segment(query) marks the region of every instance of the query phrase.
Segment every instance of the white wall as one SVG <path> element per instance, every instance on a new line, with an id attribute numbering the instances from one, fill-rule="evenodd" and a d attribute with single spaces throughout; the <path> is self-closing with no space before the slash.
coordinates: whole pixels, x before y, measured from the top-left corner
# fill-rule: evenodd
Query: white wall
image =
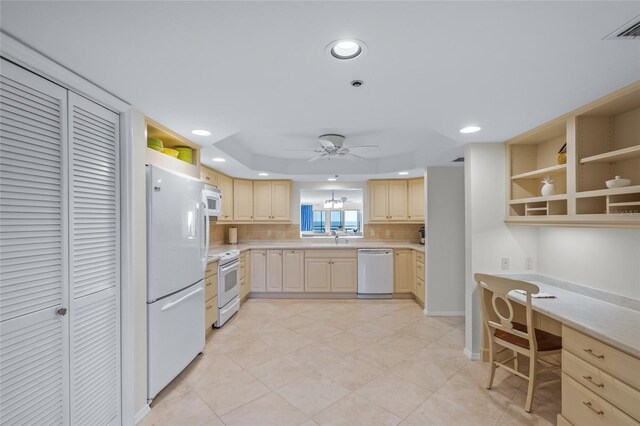
<path id="1" fill-rule="evenodd" d="M 465 226 L 464 167 L 431 167 L 426 170 L 427 238 L 427 254 L 426 309 L 427 315 L 464 315 L 465 305 Z"/>
<path id="2" fill-rule="evenodd" d="M 538 273 L 548 276 L 635 299 L 640 301 L 640 229 L 628 229 L 551 227 L 538 229 Z"/>
<path id="3" fill-rule="evenodd" d="M 465 217 L 466 279 L 465 300 L 466 326 L 465 353 L 470 357 L 475 358 L 479 357 L 481 333 L 481 321 L 473 274 L 477 272 L 492 273 L 534 273 L 535 270 L 528 271 L 524 269 L 526 257 L 532 257 L 535 266 L 537 262 L 537 227 L 513 226 L 507 227 L 504 222 L 505 204 L 505 147 L 503 143 L 490 143 L 488 144 L 470 144 L 465 147 Z M 504 256 L 510 258 L 510 267 L 508 271 L 501 270 L 501 260 Z"/>

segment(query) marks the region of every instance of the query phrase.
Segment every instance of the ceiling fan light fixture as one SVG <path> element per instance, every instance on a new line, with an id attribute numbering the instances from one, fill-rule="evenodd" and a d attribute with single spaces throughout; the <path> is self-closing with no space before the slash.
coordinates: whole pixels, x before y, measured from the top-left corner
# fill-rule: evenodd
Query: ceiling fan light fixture
<path id="1" fill-rule="evenodd" d="M 338 201 L 333 204 L 333 208 L 338 209 L 342 209 L 344 205 L 342 201 Z"/>

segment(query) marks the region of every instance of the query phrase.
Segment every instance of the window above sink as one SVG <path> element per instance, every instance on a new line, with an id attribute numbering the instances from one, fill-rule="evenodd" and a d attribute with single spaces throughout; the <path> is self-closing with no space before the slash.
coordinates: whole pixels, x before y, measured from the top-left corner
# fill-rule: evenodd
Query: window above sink
<path id="1" fill-rule="evenodd" d="M 302 189 L 300 193 L 300 234 L 302 238 L 326 238 L 338 235 L 353 238 L 362 238 L 363 232 L 363 189 L 338 189 L 334 190 L 316 189 Z"/>

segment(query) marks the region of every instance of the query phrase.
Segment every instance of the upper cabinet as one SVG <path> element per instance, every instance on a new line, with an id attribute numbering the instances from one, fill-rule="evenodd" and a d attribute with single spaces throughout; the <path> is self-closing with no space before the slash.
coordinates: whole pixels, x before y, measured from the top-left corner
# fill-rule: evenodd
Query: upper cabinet
<path id="1" fill-rule="evenodd" d="M 220 216 L 218 218 L 218 222 L 232 222 L 234 218 L 234 191 L 233 180 L 231 177 L 218 173 L 217 176 L 217 188 L 221 191 L 222 201 L 222 208 Z"/>
<path id="2" fill-rule="evenodd" d="M 146 164 L 155 165 L 173 171 L 197 178 L 201 178 L 200 165 L 200 146 L 192 142 L 160 124 L 151 119 L 146 116 L 147 144 L 145 159 Z"/>
<path id="3" fill-rule="evenodd" d="M 201 166 L 200 171 L 200 178 L 205 184 L 213 186 L 218 187 L 218 172 L 214 170 L 204 166 Z"/>
<path id="4" fill-rule="evenodd" d="M 506 221 L 512 223 L 539 224 L 560 224 L 586 226 L 628 226 L 637 227 L 640 223 L 640 81 L 541 126 L 507 142 L 507 194 Z"/>
<path id="5" fill-rule="evenodd" d="M 244 222 L 253 220 L 253 181 L 241 179 L 233 179 L 233 213 L 234 221 L 242 221 Z"/>
<path id="6" fill-rule="evenodd" d="M 291 181 L 254 181 L 253 186 L 253 221 L 291 221 Z"/>
<path id="7" fill-rule="evenodd" d="M 424 222 L 424 179 L 393 179 L 391 180 L 370 180 L 368 197 L 369 203 L 369 216 L 370 222 L 397 222 L 401 223 L 412 222 Z"/>

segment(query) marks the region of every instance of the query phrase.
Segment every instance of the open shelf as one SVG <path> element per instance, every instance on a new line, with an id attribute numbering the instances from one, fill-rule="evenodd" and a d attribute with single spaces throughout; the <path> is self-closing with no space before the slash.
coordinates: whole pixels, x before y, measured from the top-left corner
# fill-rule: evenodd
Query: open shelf
<path id="1" fill-rule="evenodd" d="M 544 202 L 548 201 L 567 200 L 567 194 L 559 194 L 557 195 L 545 196 L 526 198 L 519 199 L 509 200 L 508 204 L 518 204 L 527 203 Z"/>
<path id="2" fill-rule="evenodd" d="M 584 164 L 589 163 L 606 163 L 613 162 L 635 158 L 640 157 L 640 144 L 635 146 L 629 147 L 616 150 L 601 154 L 595 155 L 581 159 L 580 163 Z"/>
<path id="3" fill-rule="evenodd" d="M 150 164 L 200 179 L 200 151 L 201 147 L 197 144 L 185 138 L 151 119 L 147 117 L 145 117 L 147 138 L 154 138 L 162 140 L 164 148 L 183 147 L 188 147 L 193 150 L 192 157 L 192 164 L 170 156 L 159 151 L 147 147 L 145 157 L 146 164 Z"/>
<path id="4" fill-rule="evenodd" d="M 616 188 L 587 191 L 580 192 L 576 193 L 576 198 L 584 198 L 600 196 L 618 195 L 625 194 L 640 193 L 640 185 L 633 185 L 624 187 Z"/>
<path id="5" fill-rule="evenodd" d="M 511 179 L 513 180 L 522 179 L 526 179 L 543 178 L 549 176 L 553 176 L 565 173 L 567 168 L 566 164 L 561 164 L 563 165 L 558 165 L 544 168 L 512 176 Z"/>

